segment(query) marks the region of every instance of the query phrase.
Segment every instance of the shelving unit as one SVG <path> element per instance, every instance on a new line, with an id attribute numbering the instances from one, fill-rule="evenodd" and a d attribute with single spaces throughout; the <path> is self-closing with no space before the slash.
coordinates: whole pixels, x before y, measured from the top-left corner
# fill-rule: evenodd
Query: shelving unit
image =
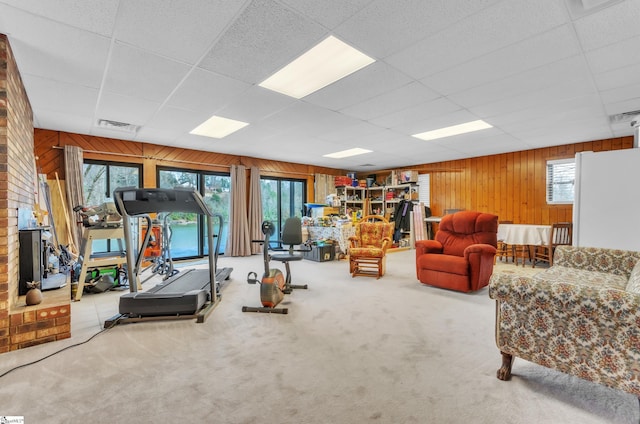
<path id="1" fill-rule="evenodd" d="M 349 215 L 349 211 L 353 212 L 362 211 L 364 207 L 367 196 L 367 188 L 361 187 L 343 186 L 345 187 L 336 187 L 338 197 L 340 200 L 340 214 L 345 215 Z"/>
<path id="2" fill-rule="evenodd" d="M 370 204 L 370 214 L 380 215 L 384 216 L 386 207 L 385 206 L 385 200 L 386 190 L 384 186 L 374 186 L 366 189 L 366 195 L 369 200 Z"/>
<path id="3" fill-rule="evenodd" d="M 344 215 L 350 215 L 350 212 L 354 212 L 361 211 L 361 215 L 376 214 L 384 216 L 392 222 L 395 218 L 393 215 L 398 204 L 403 200 L 408 200 L 413 201 L 414 205 L 418 203 L 418 187 L 417 183 L 408 183 L 398 185 L 363 187 L 354 187 L 348 186 L 340 187 L 336 187 L 337 195 L 340 200 L 340 213 Z M 412 231 L 410 229 L 402 232 L 402 238 L 412 240 Z M 407 245 L 411 245 L 410 241 L 406 241 Z"/>

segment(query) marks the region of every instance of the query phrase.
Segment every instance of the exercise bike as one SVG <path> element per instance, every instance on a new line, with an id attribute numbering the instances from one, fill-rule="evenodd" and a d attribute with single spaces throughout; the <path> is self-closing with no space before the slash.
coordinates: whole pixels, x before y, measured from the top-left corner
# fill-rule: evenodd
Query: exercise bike
<path id="1" fill-rule="evenodd" d="M 288 314 L 288 308 L 275 308 L 283 299 L 285 294 L 291 293 L 293 289 L 307 289 L 308 285 L 291 285 L 291 276 L 289 262 L 295 260 L 301 260 L 302 256 L 293 253 L 309 251 L 312 249 L 294 249 L 293 245 L 302 245 L 302 238 L 299 218 L 292 217 L 288 219 L 283 230 L 282 243 L 290 244 L 286 254 L 269 255 L 270 238 L 275 232 L 275 225 L 269 221 L 264 221 L 261 228 L 264 235 L 264 240 L 253 240 L 254 243 L 259 243 L 263 245 L 264 273 L 261 280 L 258 280 L 256 272 L 249 272 L 247 279 L 248 284 L 260 284 L 260 297 L 263 307 L 256 307 L 242 306 L 242 312 L 258 312 Z M 272 269 L 269 264 L 272 259 L 285 263 L 286 271 L 286 276 L 278 269 Z M 273 249 L 285 252 L 286 249 Z"/>

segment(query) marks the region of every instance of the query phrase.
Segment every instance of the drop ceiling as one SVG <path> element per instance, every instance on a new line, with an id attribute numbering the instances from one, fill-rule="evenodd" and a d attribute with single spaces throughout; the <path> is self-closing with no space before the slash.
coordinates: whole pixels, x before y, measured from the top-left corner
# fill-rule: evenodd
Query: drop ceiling
<path id="1" fill-rule="evenodd" d="M 387 169 L 631 135 L 630 119 L 610 119 L 613 115 L 640 110 L 640 0 L 244 0 L 144 0 L 0 0 L 0 32 L 8 36 L 33 109 L 35 127 L 97 136 L 358 171 Z M 298 100 L 258 87 L 259 83 L 331 34 L 375 59 L 374 63 L 318 91 Z M 214 114 L 250 124 L 224 139 L 213 139 L 188 133 Z M 410 135 L 481 119 L 494 128 L 438 140 L 422 141 Z M 329 159 L 322 155 L 352 148 L 366 148 L 373 152 L 344 159 Z M 113 129 L 99 124 L 100 120 L 127 123 L 134 131 Z"/>

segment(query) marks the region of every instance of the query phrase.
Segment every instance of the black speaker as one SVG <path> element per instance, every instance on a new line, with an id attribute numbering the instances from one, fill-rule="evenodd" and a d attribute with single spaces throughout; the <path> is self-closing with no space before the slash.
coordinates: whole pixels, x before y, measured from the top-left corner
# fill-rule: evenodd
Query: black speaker
<path id="1" fill-rule="evenodd" d="M 29 229 L 27 230 L 19 230 L 19 295 L 25 295 L 28 290 L 26 282 L 39 281 L 42 283 L 44 270 L 44 262 L 42 244 L 42 229 Z"/>

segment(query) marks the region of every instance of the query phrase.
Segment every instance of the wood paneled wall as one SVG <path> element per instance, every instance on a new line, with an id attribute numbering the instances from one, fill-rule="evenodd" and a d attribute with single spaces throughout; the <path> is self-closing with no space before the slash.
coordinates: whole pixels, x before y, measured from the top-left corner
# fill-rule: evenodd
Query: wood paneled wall
<path id="1" fill-rule="evenodd" d="M 497 214 L 500 220 L 510 220 L 515 223 L 530 224 L 548 224 L 561 221 L 572 221 L 572 205 L 550 205 L 546 203 L 546 161 L 574 157 L 576 152 L 613 150 L 633 148 L 633 137 L 618 138 L 543 148 L 418 166 L 410 168 L 430 175 L 430 205 L 433 215 L 442 215 L 445 209 L 461 209 L 482 211 Z"/>
<path id="2" fill-rule="evenodd" d="M 445 209 L 458 209 L 475 210 L 497 214 L 501 220 L 510 220 L 515 223 L 548 224 L 555 222 L 572 220 L 572 205 L 547 205 L 546 200 L 546 160 L 574 157 L 578 151 L 600 151 L 633 148 L 633 137 L 618 138 L 543 148 L 488 156 L 415 166 L 410 168 L 430 175 L 431 210 L 434 215 L 442 215 Z M 162 166 L 228 172 L 231 165 L 257 166 L 263 176 L 285 177 L 307 179 L 307 201 L 313 201 L 313 174 L 318 173 L 334 175 L 345 175 L 346 170 L 341 170 L 241 156 L 237 156 L 90 136 L 45 130 L 35 130 L 35 146 L 40 166 L 49 179 L 55 179 L 55 171 L 64 180 L 63 151 L 57 148 L 68 144 L 83 147 L 86 158 L 144 164 L 144 186 L 156 187 L 156 166 Z"/>
<path id="3" fill-rule="evenodd" d="M 262 176 L 307 179 L 307 201 L 314 201 L 314 174 L 345 175 L 344 170 L 240 156 L 163 146 L 147 143 L 136 142 L 56 131 L 35 129 L 35 152 L 38 159 L 39 172 L 47 174 L 47 179 L 54 179 L 57 172 L 60 180 L 64 180 L 64 161 L 62 148 L 66 145 L 82 147 L 86 159 L 104 160 L 143 165 L 143 183 L 145 187 L 156 187 L 156 167 L 161 166 L 229 173 L 230 165 L 244 165 L 248 169 L 253 166 L 258 167 Z"/>

